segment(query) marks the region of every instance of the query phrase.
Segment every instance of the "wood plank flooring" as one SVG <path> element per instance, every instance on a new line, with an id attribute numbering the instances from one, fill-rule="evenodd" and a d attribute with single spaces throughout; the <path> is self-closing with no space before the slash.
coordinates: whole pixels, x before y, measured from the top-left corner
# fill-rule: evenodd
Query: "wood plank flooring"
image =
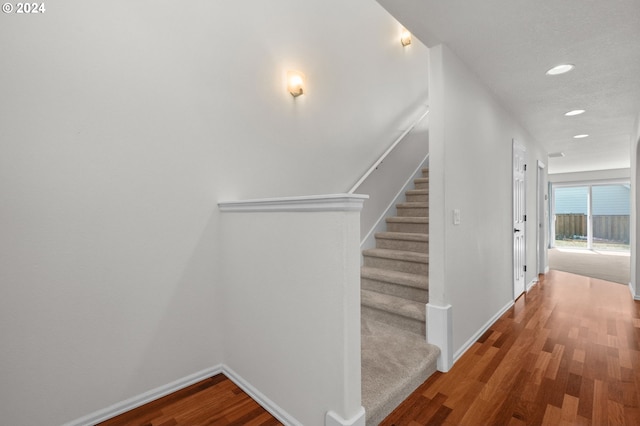
<path id="1" fill-rule="evenodd" d="M 436 373 L 383 421 L 382 426 L 471 425 L 640 425 L 640 302 L 634 302 L 627 286 L 552 270 L 527 294 L 521 297 L 458 361 L 448 373 Z"/>
<path id="2" fill-rule="evenodd" d="M 552 270 L 527 294 L 521 297 L 460 359 L 448 373 L 436 373 L 383 421 L 382 426 L 477 425 L 640 425 L 640 302 L 634 302 L 626 286 Z M 281 424 L 226 377 L 218 375 L 105 422 L 101 426 L 127 425 L 150 426 L 248 425 L 261 426 Z"/>
<path id="3" fill-rule="evenodd" d="M 219 374 L 123 414 L 101 423 L 100 426 L 175 426 L 179 425 L 192 426 L 273 426 L 282 424 L 224 375 Z"/>

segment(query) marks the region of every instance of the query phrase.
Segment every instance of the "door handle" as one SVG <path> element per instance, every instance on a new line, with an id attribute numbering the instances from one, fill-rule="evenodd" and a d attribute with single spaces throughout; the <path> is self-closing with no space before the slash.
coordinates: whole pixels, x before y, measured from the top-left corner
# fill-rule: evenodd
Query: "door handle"
<path id="1" fill-rule="evenodd" d="M 514 228 L 514 233 L 520 232 L 520 230 L 516 228 Z"/>

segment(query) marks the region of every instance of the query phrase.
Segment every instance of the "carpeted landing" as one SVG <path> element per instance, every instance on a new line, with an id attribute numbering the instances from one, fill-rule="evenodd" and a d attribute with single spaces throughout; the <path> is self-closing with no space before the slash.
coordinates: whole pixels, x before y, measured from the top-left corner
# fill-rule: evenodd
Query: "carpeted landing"
<path id="1" fill-rule="evenodd" d="M 373 320 L 363 318 L 362 323 L 362 404 L 366 408 L 367 426 L 376 426 L 429 377 L 436 371 L 437 358 L 440 352 L 436 346 L 428 344 L 423 336 L 410 332 Z"/>

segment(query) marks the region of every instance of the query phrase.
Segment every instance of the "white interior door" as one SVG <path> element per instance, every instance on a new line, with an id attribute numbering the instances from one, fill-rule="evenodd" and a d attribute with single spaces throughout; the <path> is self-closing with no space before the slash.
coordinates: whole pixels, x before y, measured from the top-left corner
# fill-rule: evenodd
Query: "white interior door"
<path id="1" fill-rule="evenodd" d="M 526 186 L 525 182 L 526 162 L 526 149 L 514 140 L 513 143 L 513 243 L 514 295 L 514 299 L 520 296 L 525 290 L 526 252 Z"/>

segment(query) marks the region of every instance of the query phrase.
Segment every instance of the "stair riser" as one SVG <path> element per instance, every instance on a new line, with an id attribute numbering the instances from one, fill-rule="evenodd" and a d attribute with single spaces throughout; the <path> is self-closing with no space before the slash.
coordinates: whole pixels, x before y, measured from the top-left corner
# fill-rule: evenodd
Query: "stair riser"
<path id="1" fill-rule="evenodd" d="M 429 174 L 428 170 L 422 170 L 422 176 L 425 178 L 429 178 Z"/>
<path id="2" fill-rule="evenodd" d="M 427 202 L 427 204 L 429 200 L 428 198 L 428 194 L 424 194 L 416 195 L 406 194 L 406 201 L 409 202 Z"/>
<path id="3" fill-rule="evenodd" d="M 396 250 L 407 251 L 422 253 L 428 253 L 428 249 L 429 247 L 428 242 L 415 241 L 411 241 L 392 239 L 376 238 L 376 247 L 379 248 Z"/>
<path id="4" fill-rule="evenodd" d="M 417 334 L 421 336 L 426 336 L 426 321 L 420 321 L 373 308 L 363 305 L 361 308 L 361 313 L 363 317 L 367 317 L 374 320 L 393 325 L 400 328 Z"/>
<path id="5" fill-rule="evenodd" d="M 368 290 L 403 298 L 417 302 L 428 303 L 428 290 L 391 283 L 364 278 L 361 279 L 361 288 Z"/>
<path id="6" fill-rule="evenodd" d="M 426 208 L 412 208 L 414 207 L 409 208 L 397 207 L 397 216 L 404 217 L 428 217 L 428 207 Z"/>
<path id="7" fill-rule="evenodd" d="M 429 182 L 416 182 L 415 185 L 415 189 L 429 189 Z"/>
<path id="8" fill-rule="evenodd" d="M 400 232 L 415 233 L 419 233 L 428 234 L 428 224 L 401 223 L 387 222 L 387 231 L 392 232 Z"/>
<path id="9" fill-rule="evenodd" d="M 370 256 L 364 255 L 364 266 L 368 266 L 377 268 L 409 273 L 424 275 L 428 274 L 428 263 L 423 263 L 392 259 Z"/>

